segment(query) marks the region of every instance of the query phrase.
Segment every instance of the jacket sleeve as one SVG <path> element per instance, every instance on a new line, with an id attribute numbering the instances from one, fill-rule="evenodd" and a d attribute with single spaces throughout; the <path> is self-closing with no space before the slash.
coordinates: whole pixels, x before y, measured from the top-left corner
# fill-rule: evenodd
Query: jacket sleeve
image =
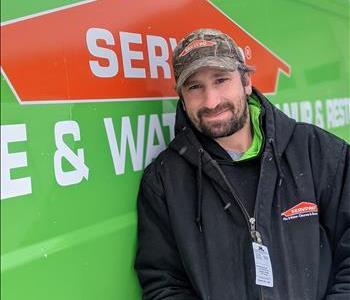
<path id="1" fill-rule="evenodd" d="M 156 180 L 155 176 L 150 176 L 147 174 L 143 178 L 140 187 L 138 198 L 138 243 L 135 266 L 141 286 L 143 290 L 143 300 L 151 299 L 156 300 L 164 299 L 189 300 L 199 299 L 196 295 L 185 273 L 183 266 L 174 238 L 170 223 L 167 207 L 164 200 L 164 193 L 160 187 L 155 184 Z"/>
<path id="2" fill-rule="evenodd" d="M 333 223 L 332 237 L 331 238 L 333 247 L 333 258 L 332 267 L 326 300 L 333 300 L 350 299 L 350 165 L 350 152 L 349 145 L 344 145 L 341 157 L 339 161 L 335 177 L 332 183 L 331 188 L 332 190 L 330 202 L 331 203 L 327 209 L 328 213 L 327 214 L 328 223 Z"/>

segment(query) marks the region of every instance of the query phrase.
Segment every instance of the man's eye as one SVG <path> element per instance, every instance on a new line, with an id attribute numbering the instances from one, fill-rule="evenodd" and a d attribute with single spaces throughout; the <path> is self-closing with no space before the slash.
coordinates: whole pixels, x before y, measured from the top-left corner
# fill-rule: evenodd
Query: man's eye
<path id="1" fill-rule="evenodd" d="M 192 85 L 187 88 L 190 90 L 194 90 L 200 88 L 200 85 L 198 84 L 194 85 Z"/>
<path id="2" fill-rule="evenodd" d="M 228 80 L 228 78 L 218 78 L 217 80 L 216 78 L 216 83 L 219 84 L 224 82 Z"/>

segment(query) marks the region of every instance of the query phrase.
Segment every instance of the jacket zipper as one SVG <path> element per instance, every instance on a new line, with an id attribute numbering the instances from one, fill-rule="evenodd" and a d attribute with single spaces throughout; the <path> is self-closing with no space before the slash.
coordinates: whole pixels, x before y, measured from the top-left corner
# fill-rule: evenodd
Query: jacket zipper
<path id="1" fill-rule="evenodd" d="M 257 244 L 262 244 L 262 240 L 261 235 L 256 229 L 256 222 L 255 215 L 253 219 L 253 217 L 249 219 L 250 225 L 250 230 L 251 236 L 254 242 L 259 243 Z"/>
<path id="2" fill-rule="evenodd" d="M 250 234 L 253 241 L 259 244 L 262 244 L 262 237 L 259 231 L 256 230 L 256 209 L 254 209 L 254 216 L 250 217 L 249 213 L 248 213 L 238 195 L 231 185 L 228 181 L 225 175 L 215 160 L 211 159 L 213 164 L 220 174 L 231 193 L 236 203 L 239 207 L 247 223 Z M 259 298 L 262 300 L 264 299 L 261 286 L 258 287 L 259 291 Z M 231 205 L 226 205 L 225 209 L 229 207 Z"/>
<path id="3" fill-rule="evenodd" d="M 254 210 L 254 217 L 251 217 L 245 208 L 237 193 L 236 192 L 228 181 L 225 175 L 215 160 L 211 159 L 211 160 L 213 164 L 220 174 L 224 181 L 226 185 L 229 189 L 236 203 L 239 207 L 246 221 L 252 240 L 257 243 L 262 244 L 262 239 L 261 235 L 256 229 L 256 221 L 255 214 L 256 216 L 255 209 Z M 229 206 L 228 204 L 227 209 Z"/>

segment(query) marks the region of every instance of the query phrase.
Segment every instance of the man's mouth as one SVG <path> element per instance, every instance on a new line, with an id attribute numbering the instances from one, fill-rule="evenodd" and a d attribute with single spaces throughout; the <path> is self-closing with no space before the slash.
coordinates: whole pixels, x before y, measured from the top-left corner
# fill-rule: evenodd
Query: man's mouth
<path id="1" fill-rule="evenodd" d="M 211 119 L 219 117 L 226 112 L 230 110 L 231 109 L 227 108 L 225 109 L 224 109 L 220 111 L 212 113 L 207 113 L 202 115 L 202 117 L 206 118 Z"/>

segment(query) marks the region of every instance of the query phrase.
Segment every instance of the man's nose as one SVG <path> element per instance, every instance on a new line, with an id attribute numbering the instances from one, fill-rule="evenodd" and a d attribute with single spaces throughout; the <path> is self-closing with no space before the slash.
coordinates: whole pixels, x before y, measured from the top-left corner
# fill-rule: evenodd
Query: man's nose
<path id="1" fill-rule="evenodd" d="M 216 107 L 220 102 L 220 96 L 218 92 L 218 91 L 213 88 L 206 88 L 203 93 L 204 106 L 210 109 L 212 109 Z"/>

